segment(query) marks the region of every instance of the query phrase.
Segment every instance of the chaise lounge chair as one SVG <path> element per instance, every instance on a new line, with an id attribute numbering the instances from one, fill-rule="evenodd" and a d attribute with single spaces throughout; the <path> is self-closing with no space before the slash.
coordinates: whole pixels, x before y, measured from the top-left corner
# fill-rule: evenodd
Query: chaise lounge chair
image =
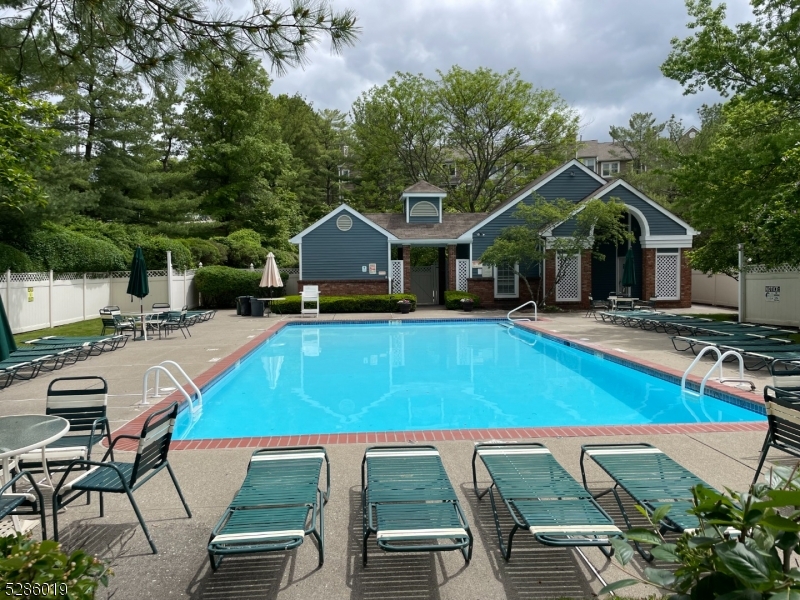
<path id="1" fill-rule="evenodd" d="M 251 457 L 244 482 L 227 509 L 212 531 L 207 548 L 212 568 L 216 571 L 225 556 L 287 550 L 300 546 L 307 535 L 312 534 L 317 541 L 320 567 L 324 561 L 324 506 L 330 495 L 330 466 L 325 448 L 319 446 L 311 447 L 268 449 L 257 450 Z M 327 482 L 325 492 L 319 485 L 320 476 L 323 460 L 326 466 Z"/>
<path id="2" fill-rule="evenodd" d="M 378 547 L 387 552 L 460 551 L 468 565 L 472 555 L 473 537 L 466 519 L 443 465 L 438 451 L 434 446 L 377 446 L 368 448 L 362 461 L 363 565 L 367 566 L 367 545 L 369 536 L 375 534 Z"/>
<path id="3" fill-rule="evenodd" d="M 693 507 L 692 488 L 697 485 L 710 486 L 657 448 L 647 443 L 629 443 L 625 444 L 590 444 L 582 446 L 580 461 L 583 484 L 588 491 L 584 463 L 584 459 L 588 456 L 614 480 L 614 487 L 593 496 L 598 498 L 610 492 L 614 495 L 628 528 L 632 526 L 617 489 L 621 488 L 651 515 L 662 505 L 671 505 L 671 511 L 659 522 L 662 532 L 670 531 L 680 533 L 697 528 L 699 520 L 693 515 L 687 514 L 687 510 Z M 651 561 L 653 557 L 637 543 L 636 548 L 645 560 Z"/>
<path id="4" fill-rule="evenodd" d="M 614 525 L 613 520 L 597 503 L 590 493 L 585 489 L 558 463 L 546 447 L 539 443 L 478 443 L 475 447 L 472 462 L 474 490 L 479 500 L 488 493 L 490 498 L 502 556 L 507 562 L 510 558 L 514 535 L 520 529 L 528 529 L 537 541 L 547 546 L 596 546 L 608 557 L 614 553 L 606 547 L 611 545 L 609 537 L 622 537 L 622 531 Z M 514 523 L 506 545 L 501 528 L 493 489 L 496 489 Z M 476 463 L 480 457 L 493 482 L 483 492 L 478 488 Z"/>

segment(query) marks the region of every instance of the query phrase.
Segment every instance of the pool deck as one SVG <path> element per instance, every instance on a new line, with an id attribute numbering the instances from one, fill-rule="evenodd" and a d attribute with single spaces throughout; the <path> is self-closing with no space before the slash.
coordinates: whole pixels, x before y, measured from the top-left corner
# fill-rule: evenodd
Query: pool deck
<path id="1" fill-rule="evenodd" d="M 316 548 L 310 539 L 297 550 L 269 555 L 229 559 L 212 575 L 205 552 L 209 532 L 241 483 L 251 449 L 227 442 L 212 448 L 179 449 L 185 443 L 177 444 L 169 457 L 194 516 L 187 520 L 167 474 L 162 474 L 135 493 L 160 554 L 152 556 L 127 500 L 113 496 L 106 498 L 106 517 L 99 519 L 96 501 L 90 506 L 73 505 L 58 519 L 66 548 L 81 547 L 108 559 L 116 570 L 108 591 L 115 600 L 133 598 L 277 598 L 281 599 L 396 598 L 466 599 L 471 598 L 585 598 L 601 586 L 575 551 L 538 546 L 525 532 L 518 534 L 510 563 L 500 558 L 488 499 L 477 503 L 471 487 L 472 440 L 435 441 L 476 538 L 473 560 L 466 568 L 459 554 L 383 554 L 371 543 L 369 568 L 360 566 L 360 467 L 363 451 L 373 439 L 325 439 L 332 466 L 332 498 L 326 508 L 326 563 L 318 570 Z M 0 415 L 44 412 L 47 385 L 55 376 L 102 375 L 110 385 L 109 414 L 114 430 L 141 416 L 142 376 L 148 367 L 167 359 L 179 362 L 196 381 L 210 368 L 223 369 L 225 358 L 258 338 L 281 320 L 277 317 L 260 319 L 237 317 L 230 311 L 220 311 L 214 320 L 192 327 L 192 338 L 184 340 L 179 332 L 163 340 L 130 343 L 122 350 L 97 356 L 53 374 L 44 374 L 29 382 L 18 382 L 0 393 Z M 666 429 L 662 432 L 629 429 L 626 435 L 604 435 L 602 441 L 646 441 L 655 445 L 715 487 L 744 488 L 750 483 L 766 427 L 738 424 L 725 431 Z M 542 330 L 682 373 L 693 355 L 674 351 L 668 336 L 601 323 L 577 313 L 547 315 L 538 325 Z M 520 438 L 545 442 L 559 461 L 578 478 L 580 445 L 600 441 L 595 434 L 619 433 L 604 427 L 593 431 L 518 431 Z M 606 582 L 629 577 L 594 548 L 583 551 Z M 485 318 L 505 315 L 480 311 L 469 313 L 422 309 L 407 318 Z M 596 467 L 587 470 L 592 490 L 604 489 L 609 482 Z M 400 315 L 322 315 L 326 319 L 400 319 Z M 625 597 L 645 596 L 654 590 L 641 586 L 626 590 Z M 607 495 L 600 502 L 616 518 L 620 512 Z M 767 375 L 747 373 L 760 388 L 769 381 Z M 693 312 L 722 312 L 708 307 L 696 307 Z M 489 430 L 484 438 L 508 437 Z M 775 451 L 770 457 L 779 461 L 787 459 Z M 133 454 L 121 453 L 121 460 L 132 459 Z M 415 436 L 408 441 L 424 442 Z M 640 560 L 633 569 L 644 567 Z"/>

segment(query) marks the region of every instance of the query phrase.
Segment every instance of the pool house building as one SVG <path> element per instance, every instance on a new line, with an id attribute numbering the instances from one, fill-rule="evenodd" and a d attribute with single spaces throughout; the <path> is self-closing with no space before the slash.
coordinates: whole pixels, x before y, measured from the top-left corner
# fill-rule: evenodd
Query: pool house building
<path id="1" fill-rule="evenodd" d="M 513 216 L 519 202 L 531 202 L 538 196 L 550 201 L 561 198 L 577 203 L 596 198 L 607 201 L 614 197 L 628 207 L 628 229 L 634 233 L 632 248 L 636 281 L 629 295 L 639 298 L 658 298 L 660 308 L 691 306 L 691 272 L 685 255 L 698 231 L 622 179 L 606 180 L 577 160 L 571 160 L 533 180 L 489 213 L 456 213 L 443 211 L 447 192 L 422 180 L 402 192 L 402 213 L 361 213 L 344 203 L 289 240 L 300 248 L 299 286 L 318 285 L 323 295 L 415 293 L 419 304 L 443 304 L 445 290 L 467 291 L 479 296 L 484 307 L 513 307 L 530 299 L 527 288 L 513 269 L 482 266 L 480 257 L 504 229 L 520 222 Z M 597 260 L 588 249 L 570 260 L 547 302 L 568 308 L 588 306 L 589 298 L 607 298 L 611 292 L 622 292 L 621 281 L 628 245 L 598 248 L 606 260 Z M 551 255 L 527 276 L 534 289 L 539 278 L 542 290 L 551 288 L 560 256 Z M 411 267 L 411 247 L 437 247 L 438 260 L 431 266 Z M 544 240 L 571 235 L 575 221 L 569 220 L 541 234 Z"/>

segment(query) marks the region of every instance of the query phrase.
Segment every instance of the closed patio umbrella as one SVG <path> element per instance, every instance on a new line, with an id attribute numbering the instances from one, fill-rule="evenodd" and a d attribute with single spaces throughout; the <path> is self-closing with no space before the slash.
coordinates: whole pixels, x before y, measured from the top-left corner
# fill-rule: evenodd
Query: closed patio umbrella
<path id="1" fill-rule="evenodd" d="M 17 350 L 17 348 L 5 310 L 2 300 L 0 296 L 0 360 L 4 360 L 8 358 L 11 353 Z"/>
<path id="2" fill-rule="evenodd" d="M 266 261 L 262 277 L 259 286 L 263 288 L 268 288 L 283 287 L 283 282 L 279 272 L 277 264 L 273 253 L 269 251 Z M 272 293 L 272 289 L 270 289 L 270 297 Z"/>
<path id="3" fill-rule="evenodd" d="M 140 299 L 140 301 L 149 294 L 149 287 L 146 264 L 143 252 L 141 247 L 137 247 L 133 257 L 130 276 L 126 292 L 127 293 Z M 143 312 L 143 303 L 140 303 L 140 312 Z"/>
<path id="4" fill-rule="evenodd" d="M 626 254 L 621 283 L 624 288 L 631 288 L 636 285 L 636 273 L 633 249 L 629 248 Z"/>

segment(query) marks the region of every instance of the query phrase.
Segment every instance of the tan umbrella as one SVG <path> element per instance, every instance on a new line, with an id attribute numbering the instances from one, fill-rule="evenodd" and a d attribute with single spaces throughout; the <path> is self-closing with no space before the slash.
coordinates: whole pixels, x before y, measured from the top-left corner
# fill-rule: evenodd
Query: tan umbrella
<path id="1" fill-rule="evenodd" d="M 262 277 L 259 286 L 263 288 L 267 287 L 271 288 L 278 287 L 283 287 L 283 283 L 273 253 L 269 251 L 266 261 Z"/>

